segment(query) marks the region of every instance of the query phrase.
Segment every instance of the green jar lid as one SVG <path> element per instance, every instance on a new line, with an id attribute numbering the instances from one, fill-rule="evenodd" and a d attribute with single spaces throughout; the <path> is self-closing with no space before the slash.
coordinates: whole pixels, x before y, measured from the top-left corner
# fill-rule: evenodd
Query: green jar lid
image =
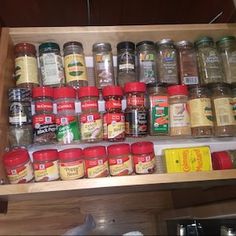
<path id="1" fill-rule="evenodd" d="M 203 36 L 205 37 L 202 37 L 195 41 L 195 45 L 198 46 L 204 43 L 214 43 L 214 42 L 213 38 L 207 36 Z"/>
<path id="2" fill-rule="evenodd" d="M 53 42 L 45 42 L 47 43 L 43 43 L 39 45 L 39 52 L 49 52 L 53 50 L 60 50 L 60 48 L 58 44 Z"/>
<path id="3" fill-rule="evenodd" d="M 224 36 L 220 38 L 216 43 L 218 45 L 231 41 L 235 41 L 236 39 L 234 36 Z"/>

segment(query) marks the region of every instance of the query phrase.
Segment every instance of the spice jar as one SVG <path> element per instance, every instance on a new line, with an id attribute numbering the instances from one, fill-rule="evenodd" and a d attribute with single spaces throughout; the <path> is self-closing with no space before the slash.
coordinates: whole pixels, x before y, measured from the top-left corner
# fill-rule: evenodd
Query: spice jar
<path id="1" fill-rule="evenodd" d="M 113 65 L 113 58 L 111 44 L 109 43 L 95 43 L 93 46 L 94 69 L 96 88 L 101 89 L 106 86 L 115 84 L 114 70 Z"/>
<path id="2" fill-rule="evenodd" d="M 232 169 L 235 169 L 236 167 L 236 150 L 229 150 L 227 151 L 223 151 L 215 152 L 211 154 L 212 158 L 212 165 L 214 170 Z"/>
<path id="3" fill-rule="evenodd" d="M 156 167 L 156 163 L 154 150 L 154 146 L 152 142 L 136 142 L 138 143 L 133 143 L 131 146 L 131 151 L 133 156 L 134 168 L 136 174 L 149 174 L 154 172 Z"/>
<path id="4" fill-rule="evenodd" d="M 213 39 L 210 37 L 203 37 L 201 38 L 195 42 L 195 45 L 197 49 L 197 54 L 199 71 L 200 75 L 201 83 L 204 84 L 208 84 L 220 82 L 224 82 L 225 78 L 223 71 L 223 69 L 221 59 L 219 54 L 216 48 L 215 47 Z"/>
<path id="5" fill-rule="evenodd" d="M 196 86 L 189 89 L 189 99 L 188 103 L 190 116 L 191 124 L 192 136 L 195 137 L 211 137 L 213 134 L 213 116 L 212 112 L 211 101 L 209 93 L 209 91 L 206 87 L 200 86 Z"/>
<path id="6" fill-rule="evenodd" d="M 31 103 L 31 93 L 30 89 L 24 88 L 11 88 L 13 89 L 9 89 L 8 93 L 9 107 L 9 129 L 8 133 L 9 141 L 11 147 L 23 146 L 27 146 L 31 144 L 32 144 L 33 134 L 32 126 Z"/>
<path id="7" fill-rule="evenodd" d="M 120 86 L 108 86 L 103 89 L 103 97 L 105 101 L 105 106 L 106 112 L 103 116 L 103 136 L 104 140 L 109 141 L 123 141 L 125 138 L 125 119 L 124 114 L 122 111 L 122 106 L 121 101 L 122 103 L 123 92 Z"/>
<path id="8" fill-rule="evenodd" d="M 35 114 L 33 117 L 34 140 L 34 143 L 51 143 L 55 141 L 56 141 L 56 131 L 55 116 L 53 113 L 53 88 L 47 87 L 36 87 L 38 88 L 33 88 L 33 89 L 32 93 L 35 106 Z"/>
<path id="9" fill-rule="evenodd" d="M 60 48 L 58 44 L 53 42 L 47 42 L 39 45 L 39 59 L 42 79 L 41 84 L 44 86 L 48 86 L 57 87 L 63 85 L 65 82 L 64 72 L 62 58 L 60 52 Z"/>
<path id="10" fill-rule="evenodd" d="M 156 87 L 151 87 L 148 89 L 149 99 L 149 134 L 152 135 L 168 135 L 169 133 L 169 103 L 168 99 L 167 90 L 165 87 L 161 86 L 154 86 Z"/>
<path id="11" fill-rule="evenodd" d="M 156 43 L 157 53 L 157 63 L 159 76 L 159 80 L 161 83 L 168 84 L 178 84 L 179 80 L 178 79 L 178 72 L 177 53 L 176 48 L 175 48 L 173 40 L 169 39 L 162 39 Z"/>
<path id="12" fill-rule="evenodd" d="M 190 121 L 189 112 L 187 108 L 188 94 L 188 90 L 186 85 L 174 85 L 169 87 L 168 86 L 167 92 L 168 90 L 169 97 L 169 101 L 170 107 L 169 105 L 170 113 L 170 135 L 173 136 L 186 136 L 191 135 Z"/>
<path id="13" fill-rule="evenodd" d="M 151 86 L 152 85 L 157 83 L 157 77 L 156 58 L 157 58 L 156 53 L 154 42 L 150 41 L 143 41 L 136 44 L 137 65 L 138 71 L 138 79 L 139 81 Z"/>
<path id="14" fill-rule="evenodd" d="M 79 89 L 79 93 L 78 96 L 81 102 L 81 107 L 82 113 L 80 114 L 79 121 L 80 119 L 81 140 L 87 142 L 94 142 L 101 141 L 103 138 L 103 130 L 102 117 L 100 113 L 98 111 L 98 101 L 99 93 L 97 88 L 93 86 L 86 86 L 88 87 L 83 87 Z"/>
<path id="15" fill-rule="evenodd" d="M 5 153 L 3 156 L 3 162 L 6 172 L 8 179 L 11 184 L 15 184 L 31 182 L 32 181 L 34 177 L 32 164 L 27 150 L 23 148 L 17 148 Z"/>
<path id="16" fill-rule="evenodd" d="M 136 80 L 136 76 L 135 57 L 135 45 L 133 42 L 125 41 L 117 44 L 117 71 L 118 85 L 124 87 L 125 83 L 129 82 L 133 82 Z"/>
<path id="17" fill-rule="evenodd" d="M 224 36 L 216 42 L 218 50 L 219 50 L 223 64 L 224 71 L 227 84 L 228 83 L 236 83 L 236 38 L 233 36 Z"/>
<path id="18" fill-rule="evenodd" d="M 56 149 L 44 149 L 46 150 L 42 150 L 34 152 L 33 153 L 33 164 L 35 180 L 37 182 L 42 182 L 51 181 L 59 179 L 58 157 L 58 153 Z"/>
<path id="19" fill-rule="evenodd" d="M 71 42 L 68 42 L 63 45 L 64 55 L 64 62 L 66 81 L 67 85 L 77 88 L 85 86 L 88 86 L 88 80 L 86 67 L 82 44 L 79 42 L 73 41 L 69 41 Z"/>
<path id="20" fill-rule="evenodd" d="M 85 159 L 85 172 L 86 177 L 91 178 L 103 177 L 107 177 L 109 174 L 108 164 L 108 160 L 106 152 L 106 148 L 103 146 L 95 146 L 91 147 L 88 147 L 83 150 L 83 154 Z"/>
<path id="21" fill-rule="evenodd" d="M 130 146 L 131 145 L 123 143 L 125 144 L 114 144 L 107 147 L 108 154 L 109 168 L 111 177 L 112 176 L 122 176 L 129 175 L 133 173 L 133 163 L 132 156 L 130 150 Z"/>
<path id="22" fill-rule="evenodd" d="M 77 115 L 76 116 L 75 109 L 76 90 L 72 87 L 62 87 L 60 88 L 55 88 L 54 91 L 54 97 L 57 108 L 56 123 L 57 128 L 56 129 L 56 136 L 57 140 L 59 143 L 68 144 L 80 139 L 80 134 Z"/>
<path id="23" fill-rule="evenodd" d="M 147 134 L 148 129 L 147 116 L 147 111 L 145 107 L 145 97 L 146 87 L 145 83 L 141 82 L 129 82 L 131 83 L 126 83 L 124 89 L 126 96 L 127 107 L 125 110 L 125 132 L 127 136 L 133 137 L 137 137 L 146 136 Z"/>
<path id="24" fill-rule="evenodd" d="M 84 163 L 83 154 L 82 149 L 78 148 L 73 148 L 69 149 L 66 149 L 59 152 L 59 166 L 60 178 L 63 180 L 72 180 L 76 179 L 83 178 L 85 174 Z"/>
<path id="25" fill-rule="evenodd" d="M 19 87 L 24 87 L 31 88 L 39 85 L 38 76 L 38 70 L 35 46 L 29 43 L 20 43 L 15 45 L 14 49 L 15 57 L 15 72 L 16 86 Z"/>
<path id="26" fill-rule="evenodd" d="M 211 88 L 212 96 L 212 101 L 213 113 L 216 119 L 215 120 L 215 135 L 218 136 L 231 136 L 235 135 L 235 121 L 233 111 L 232 99 L 232 95 L 230 87 L 230 85 L 223 83 L 215 83 L 217 84 L 212 84 L 210 88 Z"/>
<path id="27" fill-rule="evenodd" d="M 181 84 L 190 85 L 195 85 L 199 83 L 198 70 L 197 63 L 197 59 L 195 49 L 193 43 L 189 41 L 184 40 L 176 43 L 176 44 L 178 51 L 179 70 L 180 80 Z"/>
<path id="28" fill-rule="evenodd" d="M 233 111 L 235 123 L 236 121 L 236 84 L 234 84 L 232 88 L 232 92 L 233 100 L 232 98 Z"/>

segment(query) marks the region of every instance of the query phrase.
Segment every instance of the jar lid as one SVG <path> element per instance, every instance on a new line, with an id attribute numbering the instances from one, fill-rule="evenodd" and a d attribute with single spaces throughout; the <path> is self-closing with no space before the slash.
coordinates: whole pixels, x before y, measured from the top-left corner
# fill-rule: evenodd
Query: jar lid
<path id="1" fill-rule="evenodd" d="M 90 147 L 84 148 L 83 152 L 85 159 L 86 157 L 89 158 L 93 158 L 102 156 L 106 155 L 106 150 L 105 146 L 92 146 L 94 147 Z"/>
<path id="2" fill-rule="evenodd" d="M 59 88 L 54 88 L 54 99 L 65 98 L 76 98 L 76 90 L 72 87 L 57 87 Z"/>
<path id="3" fill-rule="evenodd" d="M 36 49 L 34 45 L 29 43 L 19 43 L 15 45 L 14 50 L 15 54 L 25 52 L 29 52 L 33 54 L 36 54 Z"/>
<path id="4" fill-rule="evenodd" d="M 39 51 L 42 52 L 50 52 L 52 50 L 60 50 L 60 48 L 58 44 L 53 42 L 46 42 L 39 45 Z"/>
<path id="5" fill-rule="evenodd" d="M 33 152 L 32 156 L 33 154 L 33 160 L 36 161 L 53 161 L 58 159 L 58 151 L 55 149 L 45 149 L 47 150 L 42 150 L 34 152 Z"/>
<path id="6" fill-rule="evenodd" d="M 186 85 L 171 85 L 173 86 L 169 86 L 167 89 L 167 93 L 168 91 L 169 96 L 180 95 L 186 95 L 187 97 L 188 93 L 188 89 Z"/>
<path id="7" fill-rule="evenodd" d="M 151 142 L 146 141 L 142 142 L 138 142 L 131 144 L 131 152 L 134 154 L 141 154 L 150 153 L 154 153 L 154 144 Z"/>
<path id="8" fill-rule="evenodd" d="M 183 41 L 176 42 L 176 44 L 175 44 L 178 48 L 188 46 L 193 47 L 193 43 L 189 41 L 185 40 L 181 40 Z"/>
<path id="9" fill-rule="evenodd" d="M 104 50 L 111 51 L 112 50 L 111 45 L 110 43 L 104 42 L 99 42 L 101 43 L 97 43 L 93 44 L 93 50 L 92 48 L 93 52 L 96 52 L 98 50 Z"/>
<path id="10" fill-rule="evenodd" d="M 79 88 L 78 93 L 78 97 L 80 98 L 90 96 L 98 97 L 99 96 L 99 92 L 97 87 L 93 86 L 85 86 L 87 87 L 83 87 Z"/>
<path id="11" fill-rule="evenodd" d="M 136 45 L 137 49 L 138 48 L 141 46 L 145 45 L 154 46 L 154 42 L 152 41 L 145 40 L 145 41 L 138 42 Z"/>
<path id="12" fill-rule="evenodd" d="M 32 90 L 32 96 L 33 98 L 40 97 L 53 97 L 53 95 L 54 91 L 52 87 L 34 87 Z"/>
<path id="13" fill-rule="evenodd" d="M 127 41 L 122 41 L 124 42 L 119 42 L 117 45 L 117 50 L 126 49 L 136 50 L 135 49 L 135 44 L 133 42 Z"/>
<path id="14" fill-rule="evenodd" d="M 30 160 L 29 154 L 27 150 L 28 149 L 19 148 L 17 148 L 12 150 L 8 152 L 6 152 L 3 156 L 3 162 L 6 167 L 13 167 L 21 164 L 29 160 Z"/>
<path id="15" fill-rule="evenodd" d="M 27 88 L 10 88 L 8 91 L 8 97 L 9 101 L 30 101 L 31 99 L 31 90 Z"/>
<path id="16" fill-rule="evenodd" d="M 64 51 L 65 49 L 65 48 L 69 46 L 70 47 L 81 47 L 83 50 L 83 46 L 82 43 L 75 41 L 70 41 L 65 43 L 64 42 L 63 49 Z"/>
<path id="17" fill-rule="evenodd" d="M 125 93 L 134 92 L 145 92 L 146 90 L 146 84 L 143 82 L 128 82 L 130 83 L 126 83 L 124 87 L 124 89 Z"/>
<path id="18" fill-rule="evenodd" d="M 204 43 L 214 43 L 213 38 L 211 37 L 205 36 L 203 37 L 202 37 L 195 41 L 195 45 L 198 46 Z"/>
<path id="19" fill-rule="evenodd" d="M 157 45 L 160 46 L 158 45 L 169 44 L 174 44 L 173 40 L 171 39 L 163 39 L 161 40 L 156 42 Z"/>
<path id="20" fill-rule="evenodd" d="M 66 149 L 59 152 L 58 151 L 59 157 L 60 160 L 64 160 L 67 161 L 65 160 L 76 159 L 82 159 L 83 157 L 83 152 L 81 148 L 73 148 L 69 149 Z"/>
<path id="21" fill-rule="evenodd" d="M 234 36 L 224 36 L 222 37 L 216 42 L 217 46 L 228 41 L 235 41 L 236 39 Z"/>
<path id="22" fill-rule="evenodd" d="M 123 96 L 123 92 L 121 87 L 119 86 L 108 86 L 104 87 L 102 91 L 103 95 L 103 97 L 110 96 Z"/>
<path id="23" fill-rule="evenodd" d="M 211 154 L 212 158 L 212 162 L 213 168 L 214 170 L 231 169 L 233 168 L 233 164 L 231 159 L 230 156 L 227 151 L 221 151 L 219 152 L 215 152 Z"/>
<path id="24" fill-rule="evenodd" d="M 114 144 L 107 147 L 108 155 L 115 156 L 127 154 L 131 153 L 130 152 L 130 145 L 125 143 L 121 144 Z"/>

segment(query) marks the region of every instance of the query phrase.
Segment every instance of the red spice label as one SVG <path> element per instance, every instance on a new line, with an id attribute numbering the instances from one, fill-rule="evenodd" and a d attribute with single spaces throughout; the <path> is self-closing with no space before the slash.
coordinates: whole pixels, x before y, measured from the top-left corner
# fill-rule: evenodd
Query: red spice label
<path id="1" fill-rule="evenodd" d="M 37 115 L 33 116 L 33 125 L 36 126 L 39 124 L 41 125 L 42 124 L 51 124 L 55 122 L 55 115 L 51 114 L 46 114 L 48 115 Z"/>
<path id="2" fill-rule="evenodd" d="M 75 116 L 65 116 L 61 117 L 56 117 L 56 124 L 59 126 L 63 125 L 67 125 L 74 121 L 76 121 L 76 120 Z"/>
<path id="3" fill-rule="evenodd" d="M 131 155 L 127 155 L 119 158 L 109 158 L 109 164 L 110 174 L 113 176 L 119 176 L 128 175 L 132 173 L 133 171 L 133 166 L 132 159 Z"/>
<path id="4" fill-rule="evenodd" d="M 50 102 L 44 102 L 36 101 L 35 104 L 35 110 L 36 112 L 45 111 L 53 111 L 53 103 L 49 101 Z"/>
<path id="5" fill-rule="evenodd" d="M 143 96 L 131 95 L 132 96 L 128 96 L 127 101 L 127 105 L 130 106 L 144 106 L 145 101 Z"/>
<path id="6" fill-rule="evenodd" d="M 98 109 L 98 102 L 93 100 L 91 101 L 87 101 L 81 102 L 81 107 L 82 111 L 90 109 Z"/>
<path id="7" fill-rule="evenodd" d="M 133 160 L 136 174 L 142 174 L 153 173 L 155 169 L 155 155 L 133 155 Z"/>
<path id="8" fill-rule="evenodd" d="M 68 110 L 75 110 L 75 103 L 73 102 L 60 102 L 58 103 L 57 104 L 57 111 Z"/>
<path id="9" fill-rule="evenodd" d="M 120 100 L 116 101 L 118 100 L 108 100 L 110 101 L 106 101 L 105 104 L 105 108 L 106 110 L 113 109 L 121 109 L 122 107 L 121 101 Z"/>

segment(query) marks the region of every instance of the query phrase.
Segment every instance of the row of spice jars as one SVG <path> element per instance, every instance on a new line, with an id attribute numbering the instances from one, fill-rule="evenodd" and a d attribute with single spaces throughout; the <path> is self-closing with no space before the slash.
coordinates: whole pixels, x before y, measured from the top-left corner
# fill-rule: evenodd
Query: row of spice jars
<path id="1" fill-rule="evenodd" d="M 66 149 L 58 152 L 56 149 L 51 149 L 36 151 L 32 153 L 33 159 L 33 163 L 32 163 L 27 149 L 21 148 L 14 149 L 4 154 L 3 161 L 9 181 L 12 184 L 31 182 L 34 178 L 35 182 L 51 181 L 60 179 L 65 180 L 72 180 L 86 177 L 87 178 L 92 178 L 112 176 L 121 176 L 130 175 L 134 173 L 139 174 L 149 174 L 155 172 L 156 163 L 154 151 L 154 146 L 152 142 L 137 142 L 130 145 L 124 143 L 111 145 L 106 148 L 105 146 L 98 146 L 88 147 L 83 149 L 79 148 Z"/>

